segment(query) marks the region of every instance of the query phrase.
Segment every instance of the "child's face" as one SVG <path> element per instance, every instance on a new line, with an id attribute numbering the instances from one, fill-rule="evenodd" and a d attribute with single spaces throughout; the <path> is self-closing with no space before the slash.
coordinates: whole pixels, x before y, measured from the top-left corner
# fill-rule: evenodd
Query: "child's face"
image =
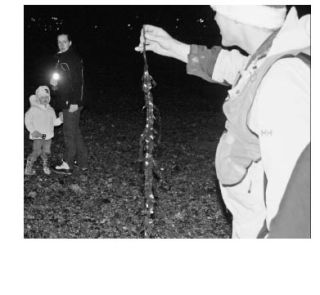
<path id="1" fill-rule="evenodd" d="M 50 99 L 49 96 L 43 96 L 39 97 L 39 100 L 40 104 L 45 105 L 49 104 Z"/>

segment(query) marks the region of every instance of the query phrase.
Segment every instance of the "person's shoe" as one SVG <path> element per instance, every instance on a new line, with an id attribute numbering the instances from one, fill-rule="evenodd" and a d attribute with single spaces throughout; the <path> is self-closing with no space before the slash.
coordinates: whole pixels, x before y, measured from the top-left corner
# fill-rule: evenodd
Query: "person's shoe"
<path id="1" fill-rule="evenodd" d="M 72 174 L 72 170 L 67 163 L 63 161 L 61 165 L 58 165 L 56 166 L 52 169 L 55 173 L 60 174 L 66 175 L 70 175 Z"/>
<path id="2" fill-rule="evenodd" d="M 27 161 L 24 173 L 26 175 L 35 175 L 36 173 L 36 171 L 32 168 L 33 166 L 33 161 L 31 159 L 27 159 Z"/>
<path id="3" fill-rule="evenodd" d="M 33 169 L 30 169 L 26 167 L 24 173 L 24 174 L 29 176 L 37 174 L 35 173 L 37 172 Z"/>
<path id="4" fill-rule="evenodd" d="M 46 175 L 50 175 L 51 173 L 51 171 L 49 167 L 48 166 L 44 166 L 43 169 L 43 170 Z"/>
<path id="5" fill-rule="evenodd" d="M 43 171 L 46 175 L 50 175 L 51 173 L 48 163 L 48 158 L 43 156 L 42 155 L 43 165 Z"/>

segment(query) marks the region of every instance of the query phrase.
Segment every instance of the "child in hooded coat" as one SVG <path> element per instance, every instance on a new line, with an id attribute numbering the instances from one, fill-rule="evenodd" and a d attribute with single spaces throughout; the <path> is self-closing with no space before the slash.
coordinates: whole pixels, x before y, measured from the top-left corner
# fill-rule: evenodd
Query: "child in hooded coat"
<path id="1" fill-rule="evenodd" d="M 54 126 L 60 126 L 63 122 L 63 116 L 61 112 L 57 119 L 54 109 L 50 105 L 50 89 L 46 86 L 41 86 L 37 88 L 35 95 L 31 95 L 29 99 L 30 101 L 30 107 L 25 116 L 25 123 L 26 127 L 29 132 L 29 137 L 33 142 L 33 151 L 28 155 L 25 171 L 25 175 L 33 175 L 37 172 L 32 168 L 34 163 L 40 155 L 43 162 L 43 172 L 48 175 L 51 173 L 48 163 L 48 158 L 51 152 L 51 143 L 54 136 Z"/>

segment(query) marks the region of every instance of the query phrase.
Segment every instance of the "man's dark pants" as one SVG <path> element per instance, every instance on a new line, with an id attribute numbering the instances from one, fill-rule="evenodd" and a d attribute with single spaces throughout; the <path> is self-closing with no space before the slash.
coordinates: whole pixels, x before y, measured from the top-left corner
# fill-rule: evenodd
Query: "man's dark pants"
<path id="1" fill-rule="evenodd" d="M 72 113 L 65 109 L 63 111 L 63 122 L 64 120 L 63 129 L 65 146 L 65 150 L 63 158 L 66 163 L 68 163 L 69 167 L 73 168 L 74 161 L 76 160 L 79 166 L 79 167 L 86 168 L 88 167 L 88 158 L 87 149 L 84 142 L 79 125 L 80 118 L 80 114 L 83 107 L 79 107 L 78 111 L 72 112 Z"/>

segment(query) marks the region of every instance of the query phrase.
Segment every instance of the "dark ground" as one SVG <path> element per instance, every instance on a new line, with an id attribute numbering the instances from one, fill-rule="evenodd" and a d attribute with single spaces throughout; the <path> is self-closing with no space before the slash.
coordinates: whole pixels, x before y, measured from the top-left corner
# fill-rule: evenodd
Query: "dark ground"
<path id="1" fill-rule="evenodd" d="M 81 125 L 84 137 L 89 149 L 89 171 L 81 172 L 75 168 L 73 176 L 63 176 L 54 174 L 47 176 L 43 173 L 40 158 L 36 164 L 37 172 L 36 176 L 26 176 L 24 182 L 25 193 L 24 200 L 24 226 L 25 238 L 140 238 L 143 226 L 144 215 L 143 175 L 138 164 L 139 138 L 145 123 L 145 116 L 142 111 L 143 101 L 143 94 L 140 89 L 130 92 L 122 91 L 112 87 L 96 92 L 82 115 Z M 158 189 L 158 193 L 152 237 L 159 238 L 230 238 L 230 218 L 225 210 L 218 190 L 213 162 L 216 146 L 224 125 L 224 118 L 221 111 L 221 105 L 224 92 L 219 88 L 213 88 L 207 82 L 200 82 L 197 78 L 189 77 L 189 88 L 180 88 L 172 85 L 166 86 L 163 80 L 153 91 L 155 102 L 161 111 L 162 141 L 155 155 L 162 174 Z M 52 163 L 59 161 L 63 153 L 62 126 L 55 129 L 55 136 L 52 148 Z M 25 159 L 32 148 L 25 129 L 25 146 L 24 151 Z M 216 91 L 217 97 L 212 96 L 212 89 Z M 196 88 L 202 91 L 191 91 Z"/>

